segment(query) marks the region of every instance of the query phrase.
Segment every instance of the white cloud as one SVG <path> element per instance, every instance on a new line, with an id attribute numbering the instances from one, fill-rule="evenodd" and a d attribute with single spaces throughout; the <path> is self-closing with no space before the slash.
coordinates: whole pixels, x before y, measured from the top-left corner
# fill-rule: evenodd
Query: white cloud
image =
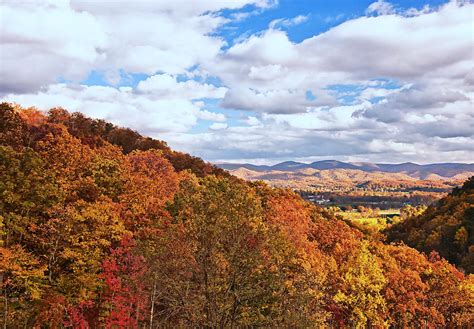
<path id="1" fill-rule="evenodd" d="M 363 103 L 358 105 L 348 106 L 341 106 L 329 108 L 315 108 L 308 112 L 295 115 L 269 114 L 264 117 L 267 119 L 275 120 L 278 123 L 284 123 L 295 129 L 318 130 L 330 131 L 356 129 L 360 128 L 361 120 L 357 117 L 353 116 L 354 113 L 371 105 Z"/>
<path id="2" fill-rule="evenodd" d="M 272 90 L 261 92 L 247 88 L 231 88 L 226 94 L 224 99 L 220 105 L 226 108 L 231 108 L 242 109 L 252 111 L 259 111 L 273 113 L 285 113 L 306 112 L 308 108 L 315 104 L 312 102 L 305 99 L 305 94 L 300 91 L 284 90 Z"/>
<path id="3" fill-rule="evenodd" d="M 269 7 L 272 2 L 258 0 L 214 1 L 200 1 L 191 5 L 185 5 L 180 1 L 84 1 L 50 0 L 48 1 L 2 1 L 0 5 L 1 25 L 0 37 L 2 50 L 0 54 L 0 73 L 2 77 L 1 92 L 31 92 L 55 82 L 60 78 L 77 82 L 85 78 L 92 69 L 102 71 L 113 81 L 117 81 L 119 69 L 129 73 L 144 73 L 151 75 L 161 71 L 171 74 L 183 73 L 191 66 L 207 61 L 216 56 L 225 41 L 209 34 L 226 21 L 220 16 L 212 13 L 225 8 L 240 8 L 247 4 L 254 4 L 259 7 Z"/>
<path id="4" fill-rule="evenodd" d="M 363 101 L 367 101 L 377 97 L 388 97 L 388 96 L 399 92 L 410 86 L 404 86 L 400 88 L 388 89 L 381 87 L 369 87 L 363 90 L 358 97 L 359 100 Z"/>
<path id="5" fill-rule="evenodd" d="M 164 0 L 142 1 L 128 2 L 130 1 L 116 1 L 112 4 L 106 1 L 80 0 L 73 0 L 72 5 L 75 9 L 88 11 L 97 14 L 141 14 L 145 12 L 150 13 L 168 13 L 174 16 L 198 16 L 208 12 L 214 12 L 223 9 L 237 9 L 249 4 L 253 4 L 260 8 L 266 8 L 274 5 L 274 1 L 268 0 L 230 0 L 208 1 L 199 1 L 191 5 L 187 2 L 182 0 L 172 1 Z"/>
<path id="6" fill-rule="evenodd" d="M 347 21 L 324 33 L 305 40 L 296 44 L 291 42 L 284 31 L 270 30 L 250 37 L 235 45 L 205 66 L 212 74 L 220 77 L 226 86 L 233 88 L 245 86 L 261 92 L 280 89 L 287 90 L 311 90 L 316 91 L 330 84 L 351 83 L 364 83 L 368 80 L 384 77 L 407 82 L 411 80 L 440 78 L 464 80 L 473 65 L 472 50 L 472 33 L 471 26 L 473 5 L 459 6 L 450 2 L 438 11 L 413 17 L 394 15 L 371 17 L 363 17 Z"/>
<path id="7" fill-rule="evenodd" d="M 421 9 L 419 9 L 412 7 L 405 10 L 400 9 L 395 7 L 389 2 L 382 0 L 378 0 L 378 1 L 371 3 L 368 7 L 366 11 L 366 15 L 389 15 L 396 14 L 408 17 L 413 16 L 417 16 L 435 11 L 435 8 L 431 8 L 429 4 L 424 5 Z M 463 1 L 450 0 L 452 2 L 462 4 Z"/>
<path id="8" fill-rule="evenodd" d="M 288 20 L 284 18 L 280 19 L 276 19 L 270 22 L 269 27 L 270 29 L 274 29 L 280 26 L 283 27 L 290 27 L 292 26 L 301 24 L 307 21 L 309 17 L 304 15 L 299 15 Z"/>
<path id="9" fill-rule="evenodd" d="M 196 113 L 197 117 L 200 119 L 209 121 L 213 121 L 222 122 L 227 120 L 226 116 L 224 114 L 220 113 L 211 112 L 206 110 L 200 110 L 200 111 Z"/>
<path id="10" fill-rule="evenodd" d="M 47 90 L 32 94 L 15 95 L 11 94 L 6 96 L 4 100 L 18 103 L 24 106 L 35 106 L 43 110 L 47 110 L 54 107 L 63 107 L 71 111 L 79 111 L 91 117 L 108 120 L 118 125 L 132 128 L 152 136 L 159 137 L 167 133 L 182 133 L 187 131 L 197 124 L 198 119 L 217 121 L 226 121 L 224 114 L 202 110 L 190 101 L 183 98 L 158 98 L 145 94 L 138 93 L 133 89 L 126 87 L 119 88 L 96 86 L 74 86 L 63 84 L 50 85 Z"/>
<path id="11" fill-rule="evenodd" d="M 275 65 L 269 64 L 271 65 L 257 66 L 251 66 L 248 75 L 248 77 L 252 79 L 253 80 L 263 80 L 261 81 L 269 80 L 273 80 L 278 78 L 285 74 L 288 70 L 287 68 L 284 68 L 280 65 Z"/>
<path id="12" fill-rule="evenodd" d="M 227 129 L 228 127 L 229 126 L 225 123 L 214 123 L 208 127 L 210 128 L 208 129 L 216 131 L 219 130 Z"/>
<path id="13" fill-rule="evenodd" d="M 261 125 L 261 121 L 256 117 L 254 116 L 250 116 L 245 119 L 244 119 L 241 121 L 250 126 L 256 126 Z"/>
<path id="14" fill-rule="evenodd" d="M 1 42 L 0 61 L 0 74 L 2 78 L 0 85 L 0 91 L 4 92 L 32 90 L 54 81 L 60 77 L 67 79 L 83 79 L 96 62 L 107 58 L 104 52 L 108 45 L 107 35 L 96 17 L 86 12 L 77 12 L 71 9 L 66 1 L 26 2 L 2 2 L 0 10 L 0 38 Z"/>
<path id="15" fill-rule="evenodd" d="M 472 20 L 473 3 L 452 1 L 439 7 L 402 10 L 384 1 L 373 2 L 367 10 L 368 16 L 348 20 L 325 32 L 298 42 L 293 42 L 283 28 L 304 22 L 308 16 L 286 17 L 272 22 L 268 30 L 238 37 L 230 48 L 214 32 L 229 21 L 217 12 L 223 8 L 241 8 L 249 2 L 255 5 L 247 18 L 273 5 L 275 1 L 201 1 L 185 7 L 182 1 L 111 2 L 101 1 L 2 2 L 1 49 L 0 87 L 6 99 L 27 106 L 34 105 L 44 108 L 60 106 L 114 122 L 169 141 L 171 146 L 211 159 L 301 159 L 330 158 L 382 161 L 450 161 L 472 161 L 474 140 L 474 70 Z M 125 74 L 144 73 L 149 76 L 133 87 L 82 86 L 78 84 L 92 69 L 103 73 L 110 82 L 118 83 Z M 201 119 L 213 122 L 204 133 L 195 133 L 192 129 Z M 215 104 L 206 99 L 214 99 L 223 110 L 214 113 Z M 215 78 L 221 81 L 219 87 L 206 82 Z M 236 12 L 230 19 L 245 19 Z M 192 80 L 181 81 L 183 75 Z M 59 84 L 65 79 L 73 82 Z"/>
<path id="16" fill-rule="evenodd" d="M 383 152 L 384 153 L 391 151 L 395 153 L 407 153 L 416 154 L 417 150 L 416 146 L 412 143 L 403 143 L 390 140 L 383 140 L 377 139 L 368 143 L 368 150 L 377 153 Z"/>
<path id="17" fill-rule="evenodd" d="M 392 4 L 383 0 L 378 0 L 378 1 L 371 3 L 368 7 L 366 11 L 367 14 L 373 14 L 384 15 L 393 14 L 396 12 Z"/>
<path id="18" fill-rule="evenodd" d="M 137 91 L 150 94 L 154 97 L 167 97 L 187 99 L 189 100 L 203 98 L 222 98 L 227 90 L 225 87 L 216 87 L 213 85 L 205 83 L 203 84 L 193 80 L 190 80 L 178 82 L 176 77 L 166 74 L 160 74 L 149 77 L 145 80 L 138 82 Z"/>
<path id="19" fill-rule="evenodd" d="M 382 122 L 392 123 L 393 122 L 402 122 L 408 117 L 442 114 L 449 115 L 455 117 L 461 114 L 472 114 L 472 122 L 474 125 L 474 114 L 471 107 L 473 100 L 472 96 L 467 95 L 459 91 L 439 86 L 415 86 L 408 88 L 400 89 L 396 92 L 389 93 L 384 101 L 372 107 L 359 112 L 358 115 L 362 115 L 368 118 L 374 118 Z M 456 106 L 457 110 L 454 110 L 452 106 Z"/>

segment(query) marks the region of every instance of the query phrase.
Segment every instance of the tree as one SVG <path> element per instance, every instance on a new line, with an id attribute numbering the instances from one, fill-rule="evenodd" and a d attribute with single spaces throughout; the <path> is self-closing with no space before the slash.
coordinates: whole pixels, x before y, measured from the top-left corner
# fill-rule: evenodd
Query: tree
<path id="1" fill-rule="evenodd" d="M 470 249 L 474 244 L 474 187 L 473 189 L 474 176 L 464 183 L 461 188 L 456 188 L 448 195 L 429 207 L 423 212 L 413 209 L 404 210 L 407 214 L 411 214 L 405 221 L 393 226 L 386 232 L 390 241 L 403 241 L 409 245 L 428 254 L 432 251 L 438 252 L 441 256 L 470 274 L 474 269 L 474 258 L 470 256 Z"/>
<path id="2" fill-rule="evenodd" d="M 273 324 L 279 326 L 323 326 L 328 317 L 328 313 L 325 309 L 326 303 L 324 296 L 328 291 L 327 275 L 332 266 L 331 261 L 319 248 L 318 244 L 312 238 L 312 230 L 314 226 L 312 219 L 313 206 L 303 201 L 300 197 L 289 191 L 265 190 L 261 193 L 264 200 L 265 222 L 268 226 L 269 234 L 272 238 L 268 241 L 269 249 L 275 262 L 278 273 L 278 280 L 274 279 L 276 285 L 277 282 L 286 288 L 278 292 L 281 301 L 273 316 L 278 321 Z"/>
<path id="3" fill-rule="evenodd" d="M 442 314 L 444 319 L 444 324 L 448 327 L 468 327 L 474 321 L 474 313 L 472 276 L 467 281 L 463 274 L 450 264 L 444 259 L 440 258 L 436 252 L 430 253 L 430 266 L 423 274 L 424 278 L 430 287 L 428 294 L 428 305 Z M 427 321 L 432 320 L 428 317 Z"/>
<path id="4" fill-rule="evenodd" d="M 346 266 L 342 279 L 341 287 L 334 298 L 335 302 L 342 305 L 347 315 L 348 325 L 357 328 L 364 328 L 367 326 L 385 326 L 387 317 L 386 314 L 386 303 L 381 292 L 387 283 L 380 266 L 380 261 L 370 252 L 368 242 L 363 241 L 360 247 L 349 260 Z"/>
<path id="5" fill-rule="evenodd" d="M 4 328 L 26 326 L 30 321 L 35 312 L 34 308 L 42 296 L 46 285 L 44 277 L 45 266 L 33 255 L 24 250 L 20 245 L 12 245 L 8 248 L 0 247 L 0 277 L 1 281 L 2 301 L 0 310 L 3 318 L 2 324 Z"/>
<path id="6" fill-rule="evenodd" d="M 28 128 L 26 124 L 22 119 L 19 112 L 19 107 L 4 102 L 0 104 L 0 145 L 9 146 L 15 149 L 18 149 L 26 145 L 28 138 Z"/>
<path id="7" fill-rule="evenodd" d="M 249 183 L 224 173 L 200 159 L 172 150 L 164 143 L 80 114 L 53 108 L 46 117 L 37 110 L 2 104 L 0 115 L 0 308 L 4 327 L 94 328 L 99 327 L 159 328 L 164 327 L 387 327 L 467 327 L 473 322 L 474 276 L 467 276 L 434 253 L 430 258 L 405 245 L 387 245 L 380 235 L 365 235 L 356 227 L 350 226 L 332 213 L 308 203 L 291 191 L 272 188 L 262 182 Z M 421 215 L 418 208 L 406 208 L 402 216 L 409 216 L 394 232 L 421 250 L 435 248 L 470 273 L 474 259 L 473 189 L 474 177 Z"/>
<path id="8" fill-rule="evenodd" d="M 148 298 L 143 280 L 146 274 L 147 268 L 143 257 L 134 253 L 135 242 L 130 235 L 125 235 L 116 249 L 111 250 L 110 256 L 105 259 L 102 265 L 103 271 L 102 277 L 105 282 L 105 292 L 103 306 L 106 312 L 105 318 L 103 321 L 105 328 L 138 328 L 140 323 L 145 317 L 146 311 L 148 308 Z"/>
<path id="9" fill-rule="evenodd" d="M 57 286 L 67 296 L 69 301 L 78 302 L 95 298 L 101 287 L 101 281 L 98 275 L 101 270 L 101 263 L 114 243 L 118 243 L 126 232 L 120 217 L 120 208 L 105 198 L 93 203 L 89 203 L 81 200 L 53 214 L 51 218 L 39 228 L 37 245 L 41 247 L 42 253 L 48 258 L 48 279 L 52 285 Z"/>
<path id="10" fill-rule="evenodd" d="M 9 147 L 0 146 L 0 214 L 3 224 L 2 244 L 6 247 L 12 244 L 21 242 L 25 244 L 32 243 L 31 237 L 39 221 L 46 215 L 50 208 L 62 200 L 58 187 L 55 183 L 53 174 L 47 170 L 45 163 L 38 154 L 31 149 L 27 148 L 22 151 L 16 151 Z"/>
<path id="11" fill-rule="evenodd" d="M 435 308 L 428 306 L 428 294 L 430 287 L 428 283 L 423 279 L 423 275 L 429 267 L 429 263 L 425 256 L 413 249 L 402 245 L 394 245 L 388 246 L 378 245 L 377 252 L 383 260 L 383 268 L 388 281 L 384 289 L 384 295 L 390 317 L 389 324 L 398 327 L 406 327 L 411 326 L 422 327 L 428 325 L 436 327 L 443 325 L 444 321 L 442 314 Z"/>
<path id="12" fill-rule="evenodd" d="M 128 155 L 127 160 L 129 168 L 125 192 L 121 195 L 120 200 L 125 206 L 127 222 L 128 228 L 134 231 L 145 229 L 155 220 L 166 214 L 164 207 L 167 201 L 172 200 L 174 194 L 178 188 L 178 176 L 174 171 L 172 167 L 167 160 L 162 157 L 160 151 L 153 150 L 149 151 L 134 151 Z"/>

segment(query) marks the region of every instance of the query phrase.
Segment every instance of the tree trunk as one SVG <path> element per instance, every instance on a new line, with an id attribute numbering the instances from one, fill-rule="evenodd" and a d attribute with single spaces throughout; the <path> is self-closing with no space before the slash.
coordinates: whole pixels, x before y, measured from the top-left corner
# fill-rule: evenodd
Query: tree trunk
<path id="1" fill-rule="evenodd" d="M 7 290 L 8 289 L 4 288 L 4 308 L 5 306 L 4 315 L 4 321 L 3 328 L 6 329 L 7 329 L 7 325 L 8 311 L 8 297 Z"/>
<path id="2" fill-rule="evenodd" d="M 150 324 L 150 329 L 154 328 L 153 327 L 153 326 L 154 308 L 156 292 L 156 280 L 153 285 L 153 289 L 151 301 L 150 315 L 149 326 Z"/>

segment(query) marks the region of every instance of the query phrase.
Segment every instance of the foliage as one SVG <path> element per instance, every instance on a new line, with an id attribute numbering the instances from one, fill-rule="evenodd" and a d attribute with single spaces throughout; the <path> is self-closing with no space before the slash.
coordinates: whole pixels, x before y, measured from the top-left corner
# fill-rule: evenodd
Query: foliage
<path id="1" fill-rule="evenodd" d="M 474 177 L 470 177 L 461 188 L 457 188 L 450 194 L 431 206 L 423 212 L 413 211 L 407 216 L 407 219 L 389 229 L 387 232 L 388 236 L 391 241 L 402 241 L 415 248 L 428 254 L 433 250 L 437 252 L 444 258 L 456 265 L 468 273 L 474 273 Z"/>
<path id="2" fill-rule="evenodd" d="M 272 188 L 261 182 L 245 182 L 195 158 L 172 150 L 163 142 L 144 137 L 131 130 L 60 109 L 52 109 L 46 115 L 34 109 L 23 109 L 4 103 L 0 107 L 0 275 L 1 287 L 0 310 L 3 327 L 64 328 L 260 327 L 441 327 L 466 327 L 473 322 L 473 277 L 467 277 L 445 260 L 434 254 L 428 257 L 404 245 L 385 245 L 378 234 L 365 234 L 328 211 L 310 204 L 291 191 Z M 441 218 L 446 227 L 435 230 L 422 241 L 427 246 L 438 246 L 449 236 L 463 264 L 474 257 L 460 253 L 472 247 L 472 180 L 434 208 L 429 208 L 420 218 Z M 418 210 L 408 209 L 410 223 Z M 358 209 L 366 216 L 370 210 Z M 424 231 L 414 234 L 424 238 Z"/>

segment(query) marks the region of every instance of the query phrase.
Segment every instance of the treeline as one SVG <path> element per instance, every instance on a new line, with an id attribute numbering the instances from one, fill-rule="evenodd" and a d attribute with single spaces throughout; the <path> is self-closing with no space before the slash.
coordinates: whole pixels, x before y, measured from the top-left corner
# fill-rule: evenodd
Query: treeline
<path id="1" fill-rule="evenodd" d="M 34 109 L 28 109 L 28 115 L 24 117 L 26 124 L 35 127 L 44 120 L 51 124 L 60 124 L 67 128 L 68 133 L 77 138 L 84 144 L 88 145 L 93 148 L 101 147 L 106 142 L 118 146 L 122 149 L 123 153 L 127 154 L 135 150 L 160 150 L 163 157 L 169 161 L 176 171 L 181 171 L 185 169 L 191 170 L 196 176 L 201 177 L 213 174 L 219 176 L 229 176 L 227 171 L 205 162 L 201 159 L 181 152 L 174 151 L 168 147 L 166 142 L 142 136 L 138 133 L 128 128 L 117 127 L 111 123 L 102 120 L 89 118 L 80 113 L 70 113 L 61 108 L 52 108 L 48 113 L 45 119 L 42 113 Z M 32 131 L 29 134 L 34 136 L 38 132 Z M 31 136 L 22 136 L 22 138 L 35 138 Z M 0 106 L 10 106 L 4 103 Z"/>
<path id="2" fill-rule="evenodd" d="M 421 251 L 428 253 L 435 250 L 443 257 L 452 263 L 457 265 L 468 273 L 474 273 L 474 177 L 472 177 L 460 188 L 456 188 L 447 196 L 430 206 L 426 211 L 421 214 L 410 216 L 405 220 L 389 229 L 387 232 L 390 241 L 403 241 L 407 244 Z"/>
<path id="3" fill-rule="evenodd" d="M 405 245 L 387 245 L 372 237 L 366 239 L 362 233 L 287 190 L 273 189 L 262 183 L 247 183 L 226 174 L 201 160 L 171 150 L 162 142 L 142 137 L 135 132 L 58 109 L 43 114 L 33 109 L 22 109 L 5 103 L 0 105 L 0 269 L 1 289 L 0 306 L 3 325 L 7 328 L 146 328 L 171 327 L 394 327 L 467 327 L 473 323 L 474 278 L 465 275 L 435 253 L 428 257 Z"/>

